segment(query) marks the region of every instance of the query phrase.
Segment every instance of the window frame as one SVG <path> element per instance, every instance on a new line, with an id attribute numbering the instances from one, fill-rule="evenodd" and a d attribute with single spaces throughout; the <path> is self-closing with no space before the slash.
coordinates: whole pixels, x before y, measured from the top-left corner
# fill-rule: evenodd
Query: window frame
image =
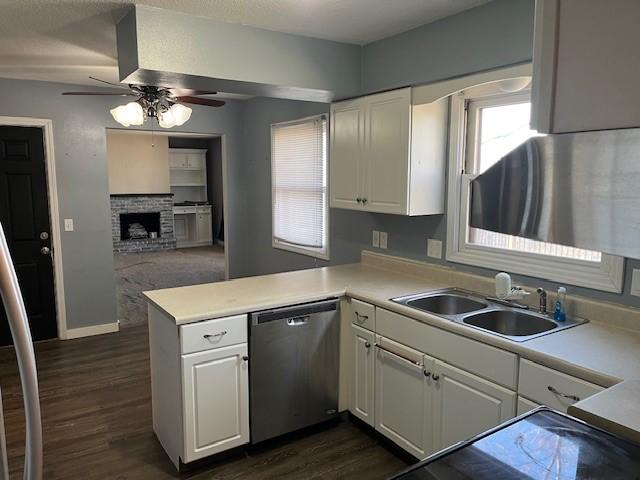
<path id="1" fill-rule="evenodd" d="M 446 260 L 451 262 L 510 272 L 557 282 L 609 292 L 622 293 L 624 279 L 624 258 L 603 253 L 600 263 L 517 251 L 511 251 L 468 243 L 469 193 L 469 184 L 476 175 L 467 173 L 467 142 L 469 141 L 468 102 L 473 101 L 480 102 L 486 99 L 490 103 L 491 96 L 520 98 L 527 90 L 513 94 L 506 94 L 498 90 L 496 82 L 474 88 L 472 92 L 462 91 L 451 96 L 448 175 L 447 214 L 447 237 Z M 473 153 L 473 160 L 475 163 L 477 151 Z M 471 127 L 478 128 L 473 122 Z"/>
<path id="2" fill-rule="evenodd" d="M 328 114 L 320 114 L 289 121 L 275 123 L 270 125 L 270 132 L 271 152 L 270 156 L 271 170 L 271 225 L 272 229 L 271 234 L 273 248 L 328 261 L 330 260 L 330 219 L 329 196 L 329 120 Z M 324 119 L 326 127 L 326 136 L 324 144 L 325 157 L 324 162 L 325 181 L 324 187 L 325 191 L 324 196 L 324 238 L 324 245 L 322 249 L 302 246 L 281 240 L 276 238 L 275 233 L 275 205 L 274 160 L 274 128 L 289 126 L 311 122 Z"/>

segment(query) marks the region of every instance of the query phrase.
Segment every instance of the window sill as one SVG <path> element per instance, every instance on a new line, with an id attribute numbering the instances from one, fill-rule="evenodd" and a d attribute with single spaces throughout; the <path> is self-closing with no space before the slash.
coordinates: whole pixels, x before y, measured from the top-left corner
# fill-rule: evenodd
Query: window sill
<path id="1" fill-rule="evenodd" d="M 299 254 L 323 260 L 328 261 L 330 260 L 328 248 L 324 250 L 315 250 L 294 245 L 282 242 L 274 241 L 272 243 L 272 247 L 277 249 Z"/>

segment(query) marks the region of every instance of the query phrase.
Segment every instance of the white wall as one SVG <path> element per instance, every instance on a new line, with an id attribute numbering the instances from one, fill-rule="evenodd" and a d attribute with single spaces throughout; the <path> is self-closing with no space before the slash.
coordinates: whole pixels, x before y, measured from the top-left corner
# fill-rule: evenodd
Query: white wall
<path id="1" fill-rule="evenodd" d="M 170 193 L 169 181 L 168 136 L 153 136 L 143 133 L 122 132 L 115 130 L 108 130 L 106 146 L 107 151 L 109 182 L 109 194 L 154 193 Z"/>

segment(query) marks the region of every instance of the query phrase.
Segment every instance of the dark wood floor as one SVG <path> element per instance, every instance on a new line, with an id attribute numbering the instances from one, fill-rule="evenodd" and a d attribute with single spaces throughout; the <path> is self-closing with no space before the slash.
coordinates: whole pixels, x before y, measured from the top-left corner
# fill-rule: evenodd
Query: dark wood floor
<path id="1" fill-rule="evenodd" d="M 68 479 L 151 479 L 156 480 L 186 478 L 201 480 L 280 479 L 383 479 L 408 465 L 385 447 L 374 437 L 350 422 L 340 422 L 335 426 L 288 442 L 248 451 L 240 451 L 228 458 L 179 476 L 152 432 L 150 396 L 148 343 L 146 325 L 123 329 L 120 333 L 75 340 L 42 342 L 36 345 L 43 417 L 45 480 Z M 0 349 L 0 385 L 2 389 L 10 464 L 11 478 L 21 478 L 24 443 L 24 419 L 18 373 L 12 348 Z"/>

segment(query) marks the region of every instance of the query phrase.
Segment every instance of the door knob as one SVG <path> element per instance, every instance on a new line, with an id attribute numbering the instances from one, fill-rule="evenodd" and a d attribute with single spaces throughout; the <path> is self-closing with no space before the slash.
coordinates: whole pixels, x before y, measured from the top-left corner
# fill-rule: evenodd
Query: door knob
<path id="1" fill-rule="evenodd" d="M 45 246 L 40 249 L 41 254 L 44 255 L 49 255 L 51 251 L 50 248 Z"/>

